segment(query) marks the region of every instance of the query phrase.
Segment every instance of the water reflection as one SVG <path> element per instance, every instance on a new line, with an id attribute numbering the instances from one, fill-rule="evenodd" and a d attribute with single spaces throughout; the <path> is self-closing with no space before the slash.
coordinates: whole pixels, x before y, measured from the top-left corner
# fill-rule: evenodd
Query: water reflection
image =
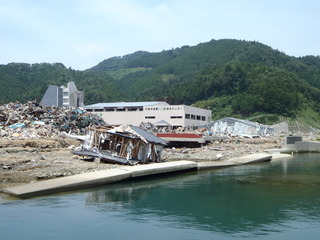
<path id="1" fill-rule="evenodd" d="M 100 188 L 93 192 L 88 193 L 86 200 L 86 205 L 95 205 L 99 211 L 122 210 L 126 211 L 125 217 L 129 220 L 145 222 L 153 218 L 161 219 L 162 224 L 180 228 L 188 228 L 227 233 L 246 233 L 265 234 L 277 231 L 281 225 L 289 221 L 297 219 L 301 221 L 320 221 L 320 194 L 317 187 L 320 183 L 319 160 L 312 163 L 303 163 L 303 157 L 291 160 L 279 161 L 269 163 L 231 168 L 195 174 L 186 173 L 182 175 L 150 178 L 128 183 L 121 183 Z"/>

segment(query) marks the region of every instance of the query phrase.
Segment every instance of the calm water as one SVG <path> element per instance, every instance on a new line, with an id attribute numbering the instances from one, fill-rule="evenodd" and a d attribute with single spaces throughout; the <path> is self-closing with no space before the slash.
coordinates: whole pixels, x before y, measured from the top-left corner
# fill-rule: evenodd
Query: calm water
<path id="1" fill-rule="evenodd" d="M 266 163 L 197 173 L 186 173 L 175 175 L 141 179 L 137 181 L 121 183 L 65 194 L 44 197 L 27 200 L 10 202 L 0 204 L 0 239 L 4 240 L 33 239 L 31 240 L 70 239 L 140 239 L 162 239 L 282 239 L 319 239 L 320 233 L 320 154 L 297 155 L 293 158 Z"/>

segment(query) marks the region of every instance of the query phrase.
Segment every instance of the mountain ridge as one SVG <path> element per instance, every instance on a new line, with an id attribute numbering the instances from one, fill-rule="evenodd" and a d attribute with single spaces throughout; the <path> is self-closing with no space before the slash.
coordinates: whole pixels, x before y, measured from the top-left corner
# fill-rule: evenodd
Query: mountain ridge
<path id="1" fill-rule="evenodd" d="M 125 101 L 152 101 L 157 100 L 166 101 L 171 104 L 191 104 L 214 110 L 214 119 L 224 114 L 245 117 L 260 113 L 280 115 L 294 117 L 299 115 L 302 109 L 308 108 L 316 114 L 320 114 L 320 57 L 310 55 L 298 58 L 291 56 L 258 42 L 232 39 L 222 39 L 220 40 L 213 40 L 193 46 L 186 46 L 154 53 L 139 51 L 119 57 L 114 57 L 106 59 L 89 69 L 82 71 L 67 69 L 62 63 L 50 64 L 45 63 L 37 64 L 12 63 L 5 65 L 0 65 L 0 102 L 17 101 L 23 102 L 33 99 L 41 100 L 43 94 L 48 85 L 62 85 L 74 80 L 79 90 L 85 91 L 85 103 L 90 104 L 98 102 Z"/>

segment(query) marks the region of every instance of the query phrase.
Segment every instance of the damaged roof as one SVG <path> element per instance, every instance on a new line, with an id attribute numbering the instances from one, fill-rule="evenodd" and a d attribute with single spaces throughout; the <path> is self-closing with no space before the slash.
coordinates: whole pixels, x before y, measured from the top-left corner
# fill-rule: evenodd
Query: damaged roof
<path id="1" fill-rule="evenodd" d="M 133 131 L 137 133 L 137 135 L 138 135 L 143 138 L 148 142 L 164 145 L 168 144 L 167 143 L 166 141 L 146 131 L 138 127 L 134 126 L 129 126 Z"/>
<path id="2" fill-rule="evenodd" d="M 225 117 L 227 118 L 220 119 L 209 123 L 202 126 L 203 127 L 211 127 L 215 125 L 216 123 L 221 122 L 225 122 L 229 125 L 233 125 L 236 122 L 240 122 L 247 125 L 254 127 L 257 127 L 264 126 L 268 128 L 272 129 L 272 128 L 265 125 L 254 122 L 247 120 L 234 118 L 230 117 Z"/>
<path id="3" fill-rule="evenodd" d="M 137 136 L 143 141 L 147 143 L 153 143 L 163 145 L 167 145 L 167 142 L 164 140 L 146 131 L 139 127 L 128 125 L 121 125 L 121 126 L 108 130 L 107 132 L 114 134 L 121 135 L 118 133 L 124 133 L 122 134 L 129 133 L 130 133 L 136 136 Z M 131 136 L 123 135 L 121 136 L 129 137 Z"/>

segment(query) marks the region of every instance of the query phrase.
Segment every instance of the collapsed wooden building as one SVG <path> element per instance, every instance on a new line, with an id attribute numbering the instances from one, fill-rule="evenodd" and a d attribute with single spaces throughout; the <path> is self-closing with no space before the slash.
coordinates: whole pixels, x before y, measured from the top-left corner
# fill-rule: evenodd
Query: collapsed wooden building
<path id="1" fill-rule="evenodd" d="M 123 125 L 119 127 L 105 127 L 89 128 L 83 144 L 72 153 L 83 156 L 87 156 L 95 158 L 99 158 L 106 161 L 117 163 L 133 165 L 139 163 L 156 162 L 160 162 L 163 148 L 167 143 L 166 141 L 136 126 Z"/>

